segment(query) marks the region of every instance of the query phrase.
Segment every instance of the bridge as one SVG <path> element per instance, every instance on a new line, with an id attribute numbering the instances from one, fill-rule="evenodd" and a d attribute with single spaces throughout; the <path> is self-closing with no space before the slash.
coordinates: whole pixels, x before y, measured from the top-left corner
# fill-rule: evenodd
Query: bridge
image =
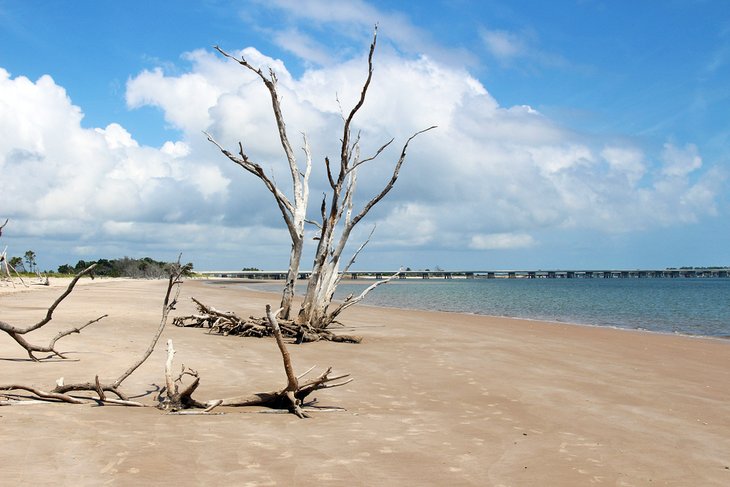
<path id="1" fill-rule="evenodd" d="M 730 268 L 704 268 L 702 269 L 655 269 L 627 270 L 605 269 L 581 270 L 460 270 L 453 271 L 443 270 L 407 270 L 398 272 L 398 279 L 494 279 L 501 278 L 514 279 L 523 278 L 528 279 L 617 278 L 729 278 Z M 274 280 L 282 280 L 286 278 L 287 271 L 270 271 L 259 270 L 255 271 L 196 271 L 196 273 L 210 278 L 222 278 Z M 343 277 L 354 279 L 383 279 L 391 276 L 398 271 L 388 270 L 386 271 L 347 271 Z M 312 275 L 310 271 L 299 272 L 298 279 L 307 279 Z"/>

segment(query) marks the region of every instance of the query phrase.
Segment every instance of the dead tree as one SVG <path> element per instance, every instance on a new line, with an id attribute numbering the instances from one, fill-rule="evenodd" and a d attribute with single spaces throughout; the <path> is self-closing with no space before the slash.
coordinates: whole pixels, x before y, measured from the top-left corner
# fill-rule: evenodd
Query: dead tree
<path id="1" fill-rule="evenodd" d="M 273 332 L 267 318 L 258 318 L 251 316 L 246 319 L 240 317 L 233 312 L 227 311 L 221 311 L 211 306 L 204 304 L 195 298 L 191 298 L 197 307 L 197 312 L 191 315 L 174 317 L 173 325 L 180 327 L 191 327 L 208 329 L 209 333 L 259 338 L 273 336 Z M 281 332 L 285 338 L 293 339 L 297 343 L 302 343 L 322 340 L 339 342 L 358 343 L 362 342 L 362 337 L 350 335 L 335 334 L 327 330 L 309 330 L 305 327 L 298 324 L 292 320 L 279 320 Z M 381 281 L 373 285 L 378 285 L 384 281 Z"/>
<path id="2" fill-rule="evenodd" d="M 368 73 L 357 102 L 344 121 L 338 171 L 334 174 L 329 158 L 325 158 L 328 180 L 332 192 L 329 199 L 329 208 L 325 197 L 322 201 L 320 210 L 321 216 L 317 247 L 311 275 L 303 302 L 296 321 L 317 330 L 327 328 L 344 309 L 355 304 L 363 299 L 367 293 L 382 282 L 370 287 L 358 297 L 350 296 L 334 310 L 330 310 L 336 288 L 342 276 L 354 262 L 359 253 L 369 241 L 369 237 L 360 247 L 346 265 L 343 273 L 339 272 L 342 254 L 354 228 L 368 213 L 377 204 L 390 192 L 398 178 L 401 167 L 406 158 L 406 154 L 409 143 L 418 135 L 434 128 L 433 126 L 417 132 L 408 139 L 402 149 L 389 180 L 381 191 L 367 202 L 358 212 L 354 212 L 353 200 L 357 181 L 357 172 L 362 165 L 375 159 L 392 143 L 393 139 L 384 144 L 370 157 L 361 158 L 359 133 L 353 140 L 352 125 L 355 117 L 364 104 L 373 74 L 373 57 L 376 45 L 377 26 L 368 54 Z"/>
<path id="3" fill-rule="evenodd" d="M 298 276 L 304 241 L 304 228 L 309 197 L 309 178 L 312 166 L 311 154 L 306 135 L 303 136 L 303 149 L 306 160 L 306 167 L 304 173 L 300 172 L 288 137 L 277 88 L 277 77 L 273 70 L 269 70 L 268 76 L 264 74 L 260 68 L 255 68 L 242 57 L 238 59 L 218 47 L 214 48 L 225 57 L 233 60 L 254 73 L 259 77 L 269 92 L 280 141 L 288 162 L 292 182 L 293 202 L 280 190 L 272 176 L 267 175 L 259 163 L 252 161 L 244 151 L 243 144 L 239 142 L 238 156 L 226 150 L 209 134 L 205 132 L 209 141 L 216 145 L 226 157 L 262 181 L 265 186 L 273 195 L 288 229 L 291 241 L 291 248 L 288 272 L 281 300 L 282 317 L 289 319 L 296 281 Z"/>
<path id="4" fill-rule="evenodd" d="M 188 368 L 183 365 L 180 373 L 177 378 L 173 378 L 172 366 L 175 352 L 171 338 L 167 343 L 167 350 L 168 354 L 165 366 L 165 386 L 161 391 L 158 400 L 159 401 L 158 408 L 166 411 L 175 412 L 182 410 L 194 408 L 201 408 L 206 412 L 210 412 L 223 401 L 212 401 L 208 404 L 200 403 L 191 397 L 197 388 L 200 382 L 200 378 L 198 373 L 192 369 Z M 189 376 L 193 378 L 191 383 L 187 385 L 181 390 L 178 384 L 182 384 L 182 380 L 184 376 Z"/>
<path id="5" fill-rule="evenodd" d="M 313 367 L 298 377 L 294 373 L 291 358 L 285 344 L 276 315 L 267 304 L 266 311 L 267 321 L 281 354 L 287 379 L 287 386 L 275 391 L 200 402 L 192 397 L 200 382 L 199 374 L 194 370 L 183 366 L 178 378 L 173 378 L 173 360 L 175 353 L 172 340 L 168 340 L 167 355 L 165 366 L 165 387 L 160 391 L 158 408 L 171 412 L 202 409 L 202 413 L 207 413 L 219 406 L 241 407 L 250 406 L 259 406 L 277 409 L 286 409 L 301 418 L 309 417 L 305 406 L 313 406 L 317 399 L 306 402 L 308 396 L 318 390 L 342 386 L 352 381 L 348 374 L 331 377 L 331 367 L 316 378 L 302 381 L 303 377 L 313 370 Z M 115 381 L 111 383 L 102 383 L 97 375 L 92 382 L 69 384 L 64 384 L 61 378 L 53 389 L 47 391 L 30 385 L 17 383 L 0 385 L 0 391 L 28 391 L 38 400 L 83 404 L 92 401 L 97 403 L 141 407 L 146 405 L 136 401 L 131 401 L 120 389 L 121 383 L 149 358 L 163 331 L 170 312 L 175 306 L 179 293 L 182 271 L 170 277 L 166 294 L 163 304 L 162 315 L 157 331 L 144 354 Z M 69 393 L 83 391 L 96 393 L 97 398 L 73 396 Z M 180 387 L 183 377 L 192 377 L 191 383 Z M 10 400 L 0 401 L 0 406 L 13 404 Z M 118 398 L 110 398 L 106 393 L 113 393 Z"/>
<path id="6" fill-rule="evenodd" d="M 7 257 L 7 247 L 5 247 L 3 251 L 0 255 L 0 280 L 8 280 L 15 289 L 15 283 L 11 274 L 11 270 L 22 284 L 26 287 L 28 286 L 14 267 L 10 263 Z M 6 218 L 5 222 L 0 226 L 0 237 L 2 236 L 3 230 L 10 220 Z"/>
<path id="7" fill-rule="evenodd" d="M 95 264 L 88 267 L 76 275 L 69 284 L 64 293 L 60 295 L 48 309 L 45 317 L 33 325 L 23 328 L 12 325 L 4 321 L 0 321 L 0 330 L 6 333 L 22 347 L 26 350 L 32 361 L 39 361 L 34 352 L 52 353 L 48 358 L 55 356 L 65 359 L 66 357 L 54 347 L 59 339 L 74 333 L 78 333 L 86 327 L 103 319 L 106 315 L 101 316 L 78 327 L 60 332 L 50 340 L 49 345 L 39 345 L 30 343 L 24 336 L 29 333 L 41 328 L 52 321 L 54 312 L 64 299 L 70 295 L 79 279 L 84 275 L 91 273 L 96 265 Z"/>
<path id="8" fill-rule="evenodd" d="M 279 390 L 212 400 L 202 403 L 191 397 L 198 385 L 199 381 L 198 373 L 184 367 L 178 379 L 172 379 L 172 358 L 175 353 L 170 342 L 168 344 L 168 358 L 166 366 L 166 396 L 162 397 L 160 408 L 173 411 L 192 408 L 204 408 L 207 412 L 218 406 L 240 407 L 259 406 L 277 409 L 285 409 L 301 418 L 309 417 L 304 407 L 313 405 L 317 401 L 306 402 L 307 397 L 312 393 L 318 390 L 337 387 L 347 384 L 352 381 L 348 374 L 331 377 L 332 367 L 317 377 L 304 381 L 300 380 L 314 369 L 312 368 L 299 376 L 295 375 L 290 355 L 285 343 L 281 328 L 278 322 L 277 315 L 281 310 L 272 313 L 270 305 L 266 305 L 266 320 L 282 357 L 287 384 Z M 193 381 L 180 392 L 176 383 L 185 375 L 193 376 Z"/>
<path id="9" fill-rule="evenodd" d="M 179 261 L 177 266 L 171 271 L 165 297 L 163 301 L 162 314 L 157 330 L 148 347 L 139 359 L 121 374 L 114 382 L 101 383 L 97 374 L 93 381 L 86 382 L 65 384 L 61 378 L 56 382 L 56 386 L 48 392 L 23 384 L 14 384 L 0 385 L 0 391 L 23 390 L 30 392 L 40 399 L 45 400 L 54 400 L 77 404 L 86 402 L 90 400 L 103 403 L 116 404 L 131 406 L 144 406 L 144 404 L 130 400 L 120 389 L 123 382 L 147 360 L 153 351 L 166 325 L 170 311 L 174 309 L 179 295 L 182 275 L 189 269 L 185 266 L 180 266 Z M 98 399 L 86 398 L 79 398 L 69 395 L 70 392 L 92 392 L 98 394 Z M 113 393 L 118 399 L 108 397 L 106 393 Z"/>
<path id="10" fill-rule="evenodd" d="M 242 58 L 238 59 L 216 46 L 216 50 L 226 57 L 235 61 L 254 73 L 262 80 L 270 95 L 280 140 L 288 161 L 293 184 L 294 204 L 290 201 L 263 170 L 260 164 L 250 160 L 240 142 L 238 156 L 225 149 L 208 134 L 208 139 L 218 147 L 225 156 L 261 180 L 274 197 L 285 221 L 291 237 L 292 247 L 286 285 L 282 297 L 282 319 L 290 319 L 290 309 L 302 251 L 305 221 L 318 226 L 318 243 L 312 270 L 303 302 L 295 321 L 307 334 L 326 329 L 343 310 L 362 300 L 367 293 L 382 282 L 368 288 L 359 296 L 348 296 L 343 303 L 330 310 L 335 290 L 341 278 L 340 266 L 344 249 L 353 230 L 372 208 L 386 196 L 394 186 L 405 158 L 409 143 L 418 135 L 435 127 L 430 127 L 414 134 L 404 144 L 390 179 L 382 190 L 368 201 L 358 212 L 354 213 L 353 202 L 359 166 L 375 159 L 392 143 L 393 139 L 383 145 L 370 157 L 360 158 L 360 137 L 352 137 L 352 125 L 355 117 L 364 104 L 373 74 L 373 58 L 377 37 L 377 25 L 368 54 L 368 73 L 357 102 L 344 120 L 339 161 L 339 170 L 335 173 L 329 159 L 325 157 L 328 182 L 332 192 L 329 201 L 329 208 L 325 196 L 320 207 L 321 223 L 306 219 L 309 194 L 308 182 L 311 171 L 311 153 L 305 136 L 303 148 L 307 159 L 306 171 L 302 174 L 298 169 L 288 137 L 277 90 L 277 79 L 273 70 L 269 70 L 268 76 Z M 344 267 L 343 273 L 347 271 L 368 241 L 369 237 Z"/>

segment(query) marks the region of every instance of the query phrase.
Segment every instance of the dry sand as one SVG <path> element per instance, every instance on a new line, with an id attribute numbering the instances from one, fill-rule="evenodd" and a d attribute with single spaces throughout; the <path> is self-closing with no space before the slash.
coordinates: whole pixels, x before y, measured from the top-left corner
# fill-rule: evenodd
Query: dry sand
<path id="1" fill-rule="evenodd" d="M 312 420 L 300 420 L 288 414 L 265 414 L 249 409 L 227 409 L 222 416 L 169 416 L 155 409 L 41 403 L 0 407 L 0 485 L 475 485 L 514 486 L 659 485 L 688 486 L 730 485 L 730 343 L 723 341 L 478 316 L 356 307 L 342 317 L 366 339 L 361 345 L 318 343 L 291 347 L 295 368 L 302 372 L 314 364 L 353 374 L 355 381 L 342 388 L 317 392 L 321 404 L 347 408 L 338 412 L 317 412 Z M 0 336 L 0 383 L 23 382 L 50 389 L 61 375 L 67 382 L 115 379 L 146 347 L 158 323 L 165 283 L 160 281 L 86 280 L 59 309 L 52 324 L 30 336 L 37 341 L 106 312 L 109 318 L 58 343 L 71 359 L 30 363 L 22 349 L 4 335 Z M 123 384 L 124 391 L 151 405 L 164 376 L 164 339 L 173 338 L 177 361 L 198 370 L 203 378 L 195 397 L 202 400 L 275 389 L 286 382 L 274 341 L 206 335 L 203 330 L 168 327 L 151 359 Z M 276 303 L 273 295 L 188 281 L 184 284 L 178 313 L 193 312 L 190 295 L 219 308 L 260 315 L 266 302 Z M 18 324 L 35 323 L 59 293 L 59 288 L 35 288 L 32 292 L 0 293 L 0 319 Z"/>

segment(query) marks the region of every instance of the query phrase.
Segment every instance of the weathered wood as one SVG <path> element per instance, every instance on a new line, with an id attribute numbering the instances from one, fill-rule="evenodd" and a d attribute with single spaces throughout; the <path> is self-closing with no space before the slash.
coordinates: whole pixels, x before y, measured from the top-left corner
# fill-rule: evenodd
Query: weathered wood
<path id="1" fill-rule="evenodd" d="M 184 366 L 178 377 L 174 379 L 172 375 L 172 368 L 175 352 L 172 341 L 170 338 L 167 342 L 167 358 L 165 366 L 165 388 L 161 393 L 158 408 L 166 411 L 173 412 L 191 408 L 202 408 L 209 412 L 217 406 L 215 405 L 208 406 L 193 399 L 192 395 L 199 385 L 200 379 L 197 372 Z M 193 377 L 193 381 L 181 390 L 180 390 L 177 383 L 182 383 L 182 378 L 187 375 Z"/>
<path id="2" fill-rule="evenodd" d="M 269 326 L 267 318 L 259 318 L 251 317 L 244 319 L 232 312 L 219 310 L 203 303 L 193 297 L 191 298 L 197 307 L 197 314 L 176 317 L 172 320 L 174 325 L 180 327 L 188 327 L 207 328 L 209 332 L 227 336 L 229 335 L 260 338 L 273 336 L 272 328 Z M 279 327 L 284 338 L 291 339 L 298 344 L 323 340 L 328 341 L 348 343 L 359 343 L 363 340 L 361 336 L 338 335 L 326 329 L 315 329 L 306 324 L 301 324 L 291 320 L 278 320 Z"/>
<path id="3" fill-rule="evenodd" d="M 376 159 L 394 140 L 389 141 L 383 145 L 370 157 L 361 158 L 359 133 L 353 140 L 351 131 L 353 121 L 365 102 L 373 73 L 373 60 L 377 39 L 377 25 L 368 54 L 368 72 L 357 102 L 345 119 L 341 138 L 339 171 L 334 175 L 328 158 L 325 159 L 331 192 L 328 208 L 326 198 L 322 200 L 318 240 L 312 271 L 297 319 L 298 324 L 307 324 L 314 329 L 323 330 L 332 324 L 339 313 L 360 301 L 376 286 L 372 286 L 357 298 L 351 298 L 333 310 L 329 310 L 334 298 L 334 294 L 341 277 L 339 270 L 343 252 L 354 228 L 368 213 L 377 204 L 392 190 L 405 160 L 408 146 L 415 137 L 434 128 L 433 126 L 417 132 L 409 138 L 403 146 L 390 178 L 382 190 L 370 199 L 358 212 L 354 212 L 354 198 L 358 169 L 365 163 Z M 345 266 L 347 270 L 370 238 L 368 237 Z"/>
<path id="4" fill-rule="evenodd" d="M 67 358 L 55 348 L 56 342 L 60 339 L 74 333 L 78 333 L 86 327 L 99 321 L 108 315 L 103 315 L 86 323 L 86 324 L 61 332 L 51 339 L 48 345 L 39 345 L 31 343 L 24 336 L 48 324 L 53 318 L 53 313 L 63 300 L 70 295 L 78 281 L 81 277 L 92 272 L 96 264 L 88 267 L 74 276 L 64 292 L 55 300 L 47 310 L 45 317 L 33 325 L 28 326 L 24 328 L 18 327 L 4 321 L 0 321 L 0 330 L 6 333 L 28 353 L 30 359 L 36 362 L 40 360 L 33 354 L 39 352 L 52 354 L 48 358 L 56 356 L 63 359 Z"/>
<path id="5" fill-rule="evenodd" d="M 168 342 L 168 357 L 166 371 L 167 392 L 161 403 L 162 408 L 174 411 L 191 408 L 202 408 L 207 406 L 207 411 L 219 406 L 239 407 L 260 406 L 276 409 L 285 409 L 301 418 L 308 418 L 305 401 L 308 395 L 317 390 L 345 385 L 353 379 L 348 379 L 341 382 L 335 382 L 348 378 L 349 374 L 331 377 L 331 368 L 327 369 L 324 373 L 317 377 L 303 382 L 299 380 L 312 371 L 314 366 L 299 376 L 295 375 L 290 353 L 287 348 L 277 315 L 281 310 L 272 313 L 270 305 L 266 305 L 266 316 L 267 322 L 281 355 L 287 382 L 283 388 L 275 391 L 257 393 L 237 396 L 209 401 L 203 404 L 189 397 L 190 401 L 186 403 L 177 400 L 177 392 L 171 378 L 170 370 L 172 361 L 171 342 Z M 229 317 L 231 313 L 223 313 Z M 195 387 L 191 387 L 191 394 Z"/>
<path id="6" fill-rule="evenodd" d="M 215 45 L 216 50 L 223 56 L 236 62 L 257 75 L 269 93 L 280 142 L 286 156 L 292 181 L 293 203 L 278 187 L 273 177 L 268 176 L 259 163 L 250 160 L 240 141 L 238 156 L 225 149 L 209 134 L 205 132 L 208 139 L 230 160 L 259 179 L 273 195 L 288 229 L 292 243 L 286 281 L 282 294 L 281 306 L 283 318 L 289 318 L 296 282 L 298 276 L 304 241 L 304 227 L 309 197 L 309 179 L 312 168 L 312 159 L 307 137 L 303 134 L 303 150 L 306 161 L 304 173 L 300 171 L 288 136 L 277 87 L 277 78 L 273 70 L 269 70 L 269 76 L 265 75 L 262 70 L 251 65 L 243 57 L 237 58 Z"/>
<path id="7" fill-rule="evenodd" d="M 122 383 L 149 358 L 157 343 L 166 325 L 170 311 L 174 308 L 179 296 L 182 275 L 187 271 L 187 266 L 180 266 L 178 261 L 178 265 L 171 273 L 169 279 L 165 297 L 163 301 L 162 314 L 158 328 L 147 349 L 139 359 L 119 376 L 113 383 L 102 383 L 97 374 L 92 382 L 85 382 L 65 384 L 62 378 L 58 380 L 55 387 L 48 392 L 29 386 L 21 384 L 0 385 L 0 390 L 25 390 L 34 394 L 38 398 L 44 400 L 59 400 L 78 404 L 90 401 L 106 404 L 114 404 L 128 406 L 144 406 L 144 404 L 132 401 L 120 390 Z M 74 286 L 70 285 L 66 292 L 49 309 L 46 317 L 47 323 L 52 317 L 53 310 L 70 292 Z M 86 397 L 80 398 L 69 396 L 68 392 L 94 392 L 98 395 L 98 399 Z M 51 345 L 55 344 L 55 340 L 71 332 L 63 332 L 52 339 Z M 106 394 L 108 392 L 112 393 L 120 399 L 109 398 Z M 72 282 L 73 285 L 77 281 L 81 274 L 78 274 Z M 85 272 L 91 270 L 94 266 L 90 266 Z M 38 329 L 37 323 L 33 329 Z"/>

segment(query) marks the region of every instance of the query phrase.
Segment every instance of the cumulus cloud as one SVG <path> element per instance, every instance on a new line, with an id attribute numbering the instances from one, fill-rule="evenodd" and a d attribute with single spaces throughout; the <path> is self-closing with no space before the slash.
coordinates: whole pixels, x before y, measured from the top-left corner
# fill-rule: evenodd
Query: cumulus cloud
<path id="1" fill-rule="evenodd" d="M 560 126 L 529 106 L 502 107 L 485 86 L 468 72 L 425 56 L 409 56 L 388 51 L 376 54 L 374 79 L 365 105 L 353 128 L 361 134 L 363 155 L 373 154 L 387 139 L 396 139 L 386 152 L 360 169 L 357 205 L 378 192 L 388 180 L 403 143 L 412 133 L 434 124 L 439 128 L 413 140 L 396 189 L 374 209 L 368 222 L 378 224 L 375 241 L 380 248 L 468 248 L 479 252 L 540 246 L 536 233 L 546 229 L 576 229 L 612 233 L 692 222 L 714 212 L 723 175 L 704 166 L 696 146 L 667 143 L 657 156 L 628 141 L 584 136 Z M 209 50 L 186 53 L 187 68 L 172 73 L 161 68 L 144 71 L 128 79 L 126 97 L 129 107 L 155 106 L 182 136 L 159 147 L 141 146 L 127 129 L 115 123 L 96 129 L 82 128 L 83 112 L 48 75 L 33 81 L 0 70 L 0 172 L 6 175 L 0 207 L 38 232 L 78 240 L 76 247 L 85 251 L 122 248 L 125 241 L 150 248 L 178 245 L 214 259 L 233 255 L 247 245 L 265 254 L 279 252 L 278 263 L 287 260 L 288 240 L 272 198 L 257 180 L 229 163 L 200 133 L 209 130 L 223 145 L 237 152 L 240 140 L 249 156 L 273 174 L 282 188 L 288 188 L 288 171 L 275 128 L 268 94 L 254 74 Z M 307 69 L 295 77 L 282 62 L 249 47 L 231 53 L 276 72 L 289 134 L 295 147 L 301 146 L 300 132 L 306 132 L 314 154 L 313 196 L 327 190 L 323 157 L 336 159 L 343 115 L 356 102 L 367 70 L 363 55 L 337 63 Z M 520 46 L 506 38 L 500 48 L 505 55 L 516 55 Z M 317 213 L 318 201 L 310 203 L 310 217 Z"/>
<path id="2" fill-rule="evenodd" d="M 664 144 L 663 156 L 664 166 L 661 171 L 666 175 L 671 176 L 682 177 L 702 167 L 702 158 L 699 156 L 697 148 L 694 144 L 688 144 L 681 148 L 677 147 L 673 144 L 669 142 Z"/>
<path id="3" fill-rule="evenodd" d="M 222 174 L 218 165 L 196 159 L 188 145 L 181 141 L 167 142 L 160 148 L 141 146 L 125 128 L 114 122 L 103 128 L 82 128 L 83 111 L 73 104 L 62 87 L 56 84 L 50 76 L 43 76 L 34 82 L 22 76 L 14 77 L 0 68 L 0 171 L 4 176 L 4 187 L 0 194 L 1 212 L 13 220 L 13 234 L 54 238 L 98 239 L 115 238 L 114 222 L 171 222 L 207 219 L 220 212 L 222 206 L 219 201 L 226 198 L 228 181 Z M 138 237 L 154 241 L 161 229 Z"/>

